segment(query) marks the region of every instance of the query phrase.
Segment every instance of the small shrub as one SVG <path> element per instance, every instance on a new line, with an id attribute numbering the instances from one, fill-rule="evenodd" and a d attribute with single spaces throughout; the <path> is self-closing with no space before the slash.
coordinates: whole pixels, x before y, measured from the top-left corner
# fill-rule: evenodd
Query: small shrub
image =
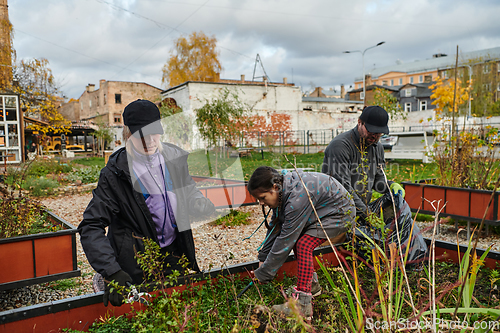
<path id="1" fill-rule="evenodd" d="M 5 238 L 58 230 L 47 220 L 46 214 L 43 213 L 41 206 L 33 201 L 26 198 L 6 198 L 0 201 L 0 238 Z"/>
<path id="2" fill-rule="evenodd" d="M 78 179 L 79 180 L 84 184 L 86 184 L 93 183 L 98 181 L 101 169 L 101 167 L 96 165 L 86 168 L 77 169 L 73 169 L 73 171 L 67 175 L 66 179 L 71 182 L 75 183 Z"/>
<path id="3" fill-rule="evenodd" d="M 42 177 L 37 178 L 29 177 L 23 185 L 23 188 L 30 191 L 30 195 L 35 197 L 39 197 L 51 195 L 54 191 L 54 189 L 58 187 L 59 183 L 55 180 Z"/>
<path id="4" fill-rule="evenodd" d="M 72 167 L 69 165 L 64 163 L 60 163 L 56 160 L 36 160 L 29 165 L 28 172 L 28 176 L 37 177 L 45 176 L 50 173 L 58 174 L 59 173 L 66 173 L 71 171 Z"/>

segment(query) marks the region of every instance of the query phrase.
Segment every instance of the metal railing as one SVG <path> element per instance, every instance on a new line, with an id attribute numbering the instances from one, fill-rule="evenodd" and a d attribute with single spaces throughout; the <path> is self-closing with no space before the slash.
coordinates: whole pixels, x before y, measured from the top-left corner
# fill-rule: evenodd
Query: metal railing
<path id="1" fill-rule="evenodd" d="M 238 138 L 238 143 L 234 142 L 238 148 L 258 148 L 277 153 L 288 153 L 292 152 L 299 153 L 315 153 L 323 151 L 328 145 L 334 137 L 351 129 L 315 129 L 311 130 L 281 131 L 252 131 L 242 132 Z M 390 127 L 390 132 L 405 132 L 426 131 L 431 132 L 435 130 L 449 134 L 451 131 L 451 125 L 445 124 L 442 125 L 395 126 Z M 476 130 L 479 128 L 488 126 L 500 128 L 500 123 L 490 123 L 486 124 L 467 124 L 464 128 L 463 124 L 456 125 L 457 132 L 463 131 Z"/>

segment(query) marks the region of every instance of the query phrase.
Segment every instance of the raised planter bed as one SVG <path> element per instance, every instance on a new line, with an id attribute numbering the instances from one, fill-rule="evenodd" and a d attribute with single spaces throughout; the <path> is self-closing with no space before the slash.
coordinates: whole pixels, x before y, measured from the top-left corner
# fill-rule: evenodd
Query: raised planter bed
<path id="1" fill-rule="evenodd" d="M 201 187 L 198 188 L 202 193 L 206 197 L 212 201 L 216 208 L 231 208 L 241 206 L 258 204 L 257 202 L 249 193 L 247 189 L 247 182 L 236 180 L 196 176 L 191 176 L 196 183 L 201 183 L 205 182 L 211 186 Z"/>
<path id="2" fill-rule="evenodd" d="M 48 217 L 53 223 L 62 226 L 63 230 L 38 234 L 0 239 L 0 290 L 6 290 L 73 277 L 80 276 L 81 273 L 77 266 L 76 237 L 77 229 L 64 220 L 52 213 L 48 211 Z"/>
<path id="3" fill-rule="evenodd" d="M 125 304 L 120 307 L 114 307 L 110 305 L 106 308 L 102 302 L 103 291 L 99 293 L 75 297 L 49 303 L 41 304 L 18 309 L 0 312 L 0 332 L 57 332 L 64 327 L 79 330 L 87 330 L 95 320 L 109 316 L 118 316 L 130 312 L 130 304 Z M 451 260 L 457 263 L 459 257 L 462 257 L 467 248 L 449 242 L 435 241 L 435 251 L 437 260 Z M 220 275 L 234 274 L 240 278 L 248 277 L 248 272 L 258 267 L 258 261 L 253 261 L 246 263 L 230 266 L 222 270 L 216 269 L 201 275 L 194 276 L 194 278 L 210 277 L 214 278 Z M 339 265 L 330 247 L 322 247 L 314 251 L 314 255 L 318 256 L 323 261 L 327 261 L 334 265 Z M 284 272 L 288 274 L 296 274 L 297 266 L 294 255 L 290 255 L 287 261 L 278 272 L 278 278 L 282 277 Z M 500 253 L 490 251 L 484 264 L 490 268 L 495 268 L 500 262 Z M 478 256 L 482 255 L 484 250 L 477 249 Z M 425 239 L 429 245 L 430 239 Z M 184 288 L 180 286 L 172 288 Z M 143 306 L 137 304 L 134 306 Z"/>
<path id="4" fill-rule="evenodd" d="M 447 203 L 441 215 L 447 216 L 472 222 L 481 222 L 493 191 L 469 189 L 434 185 L 422 181 L 417 183 L 407 182 L 402 182 L 406 193 L 405 199 L 413 212 L 419 211 L 425 214 L 434 214 L 435 212 L 429 201 L 441 200 L 441 208 L 444 203 Z M 500 225 L 500 212 L 499 199 L 500 193 L 498 190 L 494 195 L 493 201 L 485 217 L 485 223 L 489 225 Z"/>

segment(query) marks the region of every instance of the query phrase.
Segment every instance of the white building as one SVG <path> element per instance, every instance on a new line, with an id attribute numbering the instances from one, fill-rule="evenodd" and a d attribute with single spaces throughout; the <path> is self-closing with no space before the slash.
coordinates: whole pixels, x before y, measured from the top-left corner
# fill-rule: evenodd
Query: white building
<path id="1" fill-rule="evenodd" d="M 243 74 L 241 80 L 221 80 L 217 82 L 200 82 L 188 81 L 178 86 L 167 89 L 161 93 L 162 100 L 171 99 L 189 115 L 194 115 L 195 110 L 202 107 L 207 101 L 217 97 L 222 89 L 228 89 L 238 95 L 239 99 L 251 109 L 253 114 L 269 117 L 272 112 L 287 114 L 291 117 L 292 130 L 331 129 L 341 128 L 358 117 L 361 109 L 361 102 L 330 98 L 319 101 L 314 100 L 319 98 L 303 97 L 300 88 L 291 83 L 287 83 L 286 77 L 281 83 L 262 81 L 257 82 L 245 81 Z"/>

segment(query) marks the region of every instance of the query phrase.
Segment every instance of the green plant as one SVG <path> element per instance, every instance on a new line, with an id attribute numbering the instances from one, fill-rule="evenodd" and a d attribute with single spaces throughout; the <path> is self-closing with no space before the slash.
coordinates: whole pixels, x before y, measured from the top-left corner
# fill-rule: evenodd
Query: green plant
<path id="1" fill-rule="evenodd" d="M 218 149 L 221 141 L 225 142 L 237 134 L 234 123 L 239 121 L 247 112 L 247 108 L 240 100 L 237 93 L 226 88 L 220 91 L 219 96 L 211 100 L 206 100 L 204 105 L 200 108 L 196 110 L 196 121 L 201 137 L 208 141 L 209 145 L 216 148 L 215 161 L 215 171 L 210 170 L 211 176 L 219 174 L 218 167 Z"/>
<path id="2" fill-rule="evenodd" d="M 30 194 L 35 197 L 39 197 L 51 195 L 54 191 L 59 185 L 58 181 L 51 179 L 43 177 L 35 178 L 29 177 L 23 185 L 23 189 L 29 190 Z"/>
<path id="3" fill-rule="evenodd" d="M 101 169 L 103 169 L 99 166 L 95 165 L 93 166 L 88 167 L 84 168 L 74 169 L 72 170 L 74 171 L 67 175 L 67 180 L 74 183 L 78 180 L 79 180 L 84 184 L 94 183 L 98 181 Z"/>
<path id="4" fill-rule="evenodd" d="M 232 227 L 241 225 L 245 225 L 249 224 L 248 218 L 251 214 L 248 212 L 242 212 L 237 210 L 231 209 L 229 213 L 228 214 L 218 218 L 214 221 L 210 223 L 217 225 L 230 226 Z"/>
<path id="5" fill-rule="evenodd" d="M 129 318 L 125 316 L 113 317 L 115 316 L 105 316 L 104 318 L 100 317 L 98 321 L 94 322 L 88 330 L 88 332 L 95 333 L 125 333 L 134 332 L 133 327 L 133 321 Z M 81 331 L 69 329 L 64 329 L 61 331 L 69 333 L 81 333 Z"/>

